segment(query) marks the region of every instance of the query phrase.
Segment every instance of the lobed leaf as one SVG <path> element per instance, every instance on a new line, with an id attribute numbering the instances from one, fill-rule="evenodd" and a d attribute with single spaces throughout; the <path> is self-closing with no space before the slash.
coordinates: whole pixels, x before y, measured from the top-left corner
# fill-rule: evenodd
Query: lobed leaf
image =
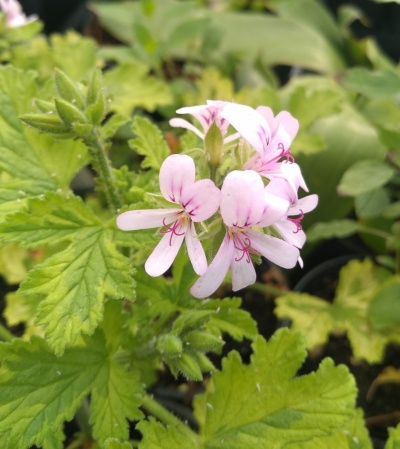
<path id="1" fill-rule="evenodd" d="M 47 244 L 52 245 L 56 245 L 63 241 L 73 241 L 78 235 L 81 239 L 86 230 L 90 233 L 99 229 L 102 227 L 102 222 L 90 211 L 79 197 L 73 195 L 65 196 L 52 192 L 40 198 L 35 198 L 28 201 L 26 209 L 13 215 L 9 215 L 4 222 L 0 224 L 0 241 L 6 243 L 18 243 L 25 247 L 34 248 Z"/>
<path id="2" fill-rule="evenodd" d="M 386 334 L 375 325 L 370 317 L 372 302 L 379 292 L 382 280 L 388 276 L 386 272 L 382 272 L 373 266 L 369 258 L 361 262 L 356 260 L 351 261 L 340 271 L 339 280 L 334 300 L 332 304 L 320 298 L 302 293 L 290 293 L 277 299 L 276 314 L 281 318 L 289 318 L 292 322 L 292 327 L 302 331 L 307 341 L 307 347 L 311 349 L 326 342 L 330 333 L 335 332 L 346 332 L 350 342 L 355 357 L 367 360 L 370 363 L 376 363 L 382 360 L 385 346 L 395 335 Z"/>
<path id="3" fill-rule="evenodd" d="M 194 448 L 199 449 L 219 449 L 224 446 L 233 449 L 247 449 L 251 447 L 266 449 L 274 449 L 291 446 L 296 447 L 318 438 L 328 437 L 336 430 L 343 429 L 348 421 L 353 418 L 356 390 L 353 379 L 344 366 L 335 367 L 330 359 L 324 359 L 317 372 L 307 375 L 296 377 L 296 372 L 305 358 L 304 341 L 299 333 L 294 333 L 285 329 L 277 332 L 268 343 L 258 336 L 253 344 L 253 356 L 249 365 L 243 365 L 237 352 L 231 352 L 223 362 L 222 370 L 214 374 L 206 388 L 206 392 L 195 399 L 195 414 L 200 426 L 200 436 L 181 433 L 178 428 L 170 426 L 166 428 L 152 420 L 140 423 L 138 427 L 143 434 L 143 441 L 139 444 L 140 449 Z"/>
<path id="4" fill-rule="evenodd" d="M 126 116 L 130 116 L 135 108 L 140 107 L 153 112 L 157 106 L 165 105 L 169 104 L 172 100 L 168 87 L 165 83 L 153 77 L 148 75 L 148 67 L 139 63 L 123 63 L 116 68 L 106 72 L 104 76 L 105 83 L 114 101 L 110 105 L 110 110 Z"/>
<path id="5" fill-rule="evenodd" d="M 141 165 L 143 169 L 151 168 L 158 172 L 160 169 L 161 165 L 170 154 L 169 148 L 158 127 L 145 118 L 138 116 L 133 119 L 132 130 L 136 137 L 130 140 L 129 144 L 131 148 L 144 157 L 144 159 Z"/>
<path id="6" fill-rule="evenodd" d="M 94 436 L 102 443 L 108 438 L 118 438 L 127 439 L 129 435 L 127 419 L 141 418 L 141 413 L 138 409 L 141 399 L 141 386 L 135 373 L 129 373 L 112 358 L 113 351 L 108 350 L 103 332 L 99 330 L 96 334 L 79 346 L 67 349 L 62 357 L 57 357 L 43 340 L 36 337 L 29 342 L 14 340 L 11 344 L 0 344 L 0 358 L 2 362 L 0 388 L 0 435 L 5 435 L 4 449 L 25 449 L 34 444 L 50 448 L 58 448 L 62 437 L 60 426 L 64 420 L 70 420 L 86 395 L 92 393 L 91 409 L 96 423 L 93 429 Z"/>
<path id="7" fill-rule="evenodd" d="M 51 137 L 42 135 L 35 131 L 27 128 L 23 128 L 18 115 L 31 111 L 31 99 L 38 95 L 39 89 L 34 71 L 24 72 L 9 65 L 0 68 L 0 98 L 2 105 L 0 112 L 0 169 L 7 174 L 7 178 L 2 186 L 0 193 L 0 210 L 5 214 L 18 210 L 23 206 L 26 198 L 59 189 L 68 189 L 70 181 L 76 173 L 87 161 L 87 151 L 83 144 L 78 142 L 64 141 L 55 142 Z"/>
<path id="8" fill-rule="evenodd" d="M 107 238 L 106 234 L 98 230 L 94 230 L 90 235 L 89 231 L 81 240 L 74 241 L 70 247 L 52 256 L 29 272 L 26 280 L 21 285 L 20 292 L 25 295 L 38 295 L 43 298 L 38 308 L 37 324 L 44 326 L 48 342 L 57 354 L 62 354 L 66 346 L 73 344 L 81 333 L 92 334 L 103 316 L 103 302 L 106 294 L 114 298 L 126 297 L 132 299 L 134 295 L 130 266 L 128 260 L 117 251 L 114 246 Z"/>

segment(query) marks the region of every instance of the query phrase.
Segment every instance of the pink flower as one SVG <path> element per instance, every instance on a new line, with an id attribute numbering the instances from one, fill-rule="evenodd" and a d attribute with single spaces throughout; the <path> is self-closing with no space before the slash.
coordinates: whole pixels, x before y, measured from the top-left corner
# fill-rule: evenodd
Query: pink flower
<path id="1" fill-rule="evenodd" d="M 287 212 L 280 220 L 273 224 L 273 228 L 275 228 L 285 241 L 298 248 L 302 248 L 306 240 L 306 235 L 302 228 L 301 222 L 304 217 L 304 214 L 314 210 L 318 203 L 318 195 L 309 195 L 300 199 L 298 197 L 298 188 L 301 187 L 308 192 L 308 190 L 301 175 L 300 169 L 297 164 L 285 163 L 282 170 L 286 173 L 287 179 L 280 178 L 276 178 L 270 181 L 265 190 L 273 195 L 279 196 L 289 202 L 289 207 Z M 303 265 L 302 258 L 298 259 L 301 268 Z"/>
<path id="2" fill-rule="evenodd" d="M 282 176 L 281 169 L 281 161 L 283 157 L 292 162 L 295 160 L 289 150 L 291 144 L 298 131 L 299 125 L 298 121 L 287 111 L 281 111 L 275 118 L 271 109 L 264 106 L 259 106 L 256 110 L 248 106 L 230 103 L 224 108 L 221 114 L 255 150 L 256 154 L 244 165 L 244 169 L 257 171 L 260 175 L 270 179 L 276 176 Z"/>
<path id="3" fill-rule="evenodd" d="M 31 22 L 37 19 L 37 16 L 33 15 L 27 17 L 23 12 L 21 6 L 17 0 L 0 0 L 0 4 L 1 10 L 6 16 L 7 23 L 8 27 L 13 28 L 19 27 Z"/>
<path id="4" fill-rule="evenodd" d="M 255 282 L 256 276 L 255 270 L 250 258 L 251 254 L 258 253 L 274 263 L 285 268 L 290 268 L 294 267 L 299 256 L 299 249 L 280 239 L 261 232 L 260 228 L 271 226 L 287 213 L 289 201 L 272 194 L 265 189 L 260 175 L 253 171 L 232 171 L 226 176 L 221 191 L 221 204 L 220 208 L 223 221 L 226 227 L 226 234 L 220 247 L 214 259 L 206 271 L 191 288 L 192 295 L 198 298 L 203 298 L 212 294 L 222 282 L 230 267 L 232 274 L 232 290 L 237 291 Z"/>
<path id="5" fill-rule="evenodd" d="M 230 103 L 222 101 L 217 101 L 207 100 L 207 105 L 201 105 L 181 108 L 176 111 L 179 114 L 190 114 L 197 119 L 204 131 L 201 131 L 185 119 L 179 118 L 172 118 L 169 122 L 172 127 L 178 127 L 190 130 L 200 137 L 203 141 L 209 129 L 214 122 L 217 125 L 221 132 L 222 136 L 226 134 L 230 123 L 221 115 L 221 111 Z M 240 134 L 236 133 L 224 138 L 224 143 L 228 143 L 238 138 Z"/>
<path id="6" fill-rule="evenodd" d="M 162 164 L 159 177 L 161 192 L 165 199 L 178 206 L 165 209 L 127 211 L 117 217 L 117 226 L 122 230 L 128 231 L 158 227 L 165 227 L 159 232 L 164 235 L 146 262 L 145 267 L 146 272 L 152 276 L 158 276 L 166 272 L 173 262 L 184 240 L 185 240 L 189 257 L 196 273 L 202 275 L 207 269 L 207 261 L 203 248 L 196 235 L 194 222 L 200 222 L 208 219 L 217 211 L 220 204 L 221 192 L 211 180 L 205 179 L 195 182 L 195 168 L 194 161 L 187 155 L 170 155 Z"/>

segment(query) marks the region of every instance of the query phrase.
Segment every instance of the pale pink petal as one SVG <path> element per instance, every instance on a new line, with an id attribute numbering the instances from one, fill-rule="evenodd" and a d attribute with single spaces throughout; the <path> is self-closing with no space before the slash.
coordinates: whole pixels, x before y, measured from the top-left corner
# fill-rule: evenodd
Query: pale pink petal
<path id="1" fill-rule="evenodd" d="M 263 215 L 262 216 L 257 224 L 258 227 L 264 227 L 271 226 L 285 216 L 286 218 L 289 208 L 290 202 L 285 199 L 269 193 L 267 190 L 268 185 L 264 190 L 264 203 L 265 203 Z"/>
<path id="2" fill-rule="evenodd" d="M 284 239 L 286 241 L 290 244 L 298 248 L 302 248 L 306 240 L 306 235 L 304 231 L 298 229 L 295 223 L 294 223 L 289 220 L 288 220 L 277 223 L 274 224 L 274 227 Z"/>
<path id="3" fill-rule="evenodd" d="M 231 103 L 224 107 L 220 114 L 224 118 L 237 130 L 240 134 L 255 150 L 258 154 L 262 155 L 266 151 L 271 138 L 271 133 L 269 125 L 262 115 L 252 108 L 248 106 Z"/>
<path id="4" fill-rule="evenodd" d="M 249 230 L 245 232 L 250 239 L 252 248 L 259 252 L 263 256 L 275 264 L 284 268 L 293 268 L 296 264 L 300 254 L 298 249 L 283 240 L 253 230 Z"/>
<path id="5" fill-rule="evenodd" d="M 271 134 L 275 131 L 275 127 L 274 123 L 275 117 L 274 119 L 274 114 L 271 108 L 266 106 L 257 106 L 256 111 L 260 113 L 269 125 L 271 130 Z"/>
<path id="6" fill-rule="evenodd" d="M 227 233 L 215 257 L 205 273 L 195 282 L 190 291 L 193 296 L 197 298 L 204 298 L 210 296 L 219 286 L 223 281 L 228 271 L 234 252 L 234 243 Z"/>
<path id="7" fill-rule="evenodd" d="M 283 126 L 290 139 L 290 142 L 292 142 L 296 136 L 299 129 L 299 124 L 298 120 L 293 117 L 288 111 L 280 111 L 275 118 L 274 127 L 274 131 L 278 130 L 280 126 Z"/>
<path id="8" fill-rule="evenodd" d="M 166 272 L 172 264 L 182 244 L 188 225 L 178 226 L 175 233 L 169 232 L 164 235 L 147 260 L 145 264 L 145 270 L 149 275 L 154 277 L 159 276 Z"/>
<path id="9" fill-rule="evenodd" d="M 273 178 L 265 188 L 266 194 L 273 195 L 281 198 L 285 200 L 291 204 L 295 203 L 297 200 L 297 193 L 293 189 L 291 185 L 285 180 L 287 179 L 276 177 L 278 178 Z"/>
<path id="10" fill-rule="evenodd" d="M 193 221 L 198 222 L 203 221 L 211 217 L 218 210 L 221 199 L 221 192 L 210 179 L 204 179 L 194 183 L 183 189 L 181 196 L 180 204 L 184 207 L 186 211 L 190 216 Z"/>
<path id="11" fill-rule="evenodd" d="M 190 222 L 186 232 L 185 240 L 189 258 L 192 264 L 194 271 L 200 276 L 204 274 L 207 270 L 207 261 L 205 253 L 203 248 L 196 234 L 195 228 L 193 222 Z"/>
<path id="12" fill-rule="evenodd" d="M 246 170 L 254 170 L 262 176 L 270 179 L 276 177 L 283 177 L 281 170 L 281 163 L 275 162 L 276 158 L 270 157 L 269 150 L 261 157 L 257 154 L 255 155 L 244 164 L 243 168 Z"/>
<path id="13" fill-rule="evenodd" d="M 183 128 L 189 130 L 193 132 L 197 135 L 203 140 L 204 140 L 205 135 L 192 124 L 186 120 L 184 119 L 178 118 L 174 118 L 169 121 L 170 126 L 179 128 Z"/>
<path id="14" fill-rule="evenodd" d="M 117 217 L 116 222 L 118 228 L 124 231 L 130 231 L 144 229 L 154 228 L 163 226 L 165 224 L 169 224 L 176 220 L 177 216 L 181 211 L 181 209 L 172 209 L 136 210 L 124 212 Z"/>
<path id="15" fill-rule="evenodd" d="M 304 266 L 303 260 L 300 256 L 298 259 L 298 262 L 301 268 L 305 267 Z"/>
<path id="16" fill-rule="evenodd" d="M 299 187 L 303 188 L 304 190 L 308 192 L 308 189 L 301 172 L 301 170 L 298 164 L 284 161 L 281 165 L 281 171 L 284 177 L 288 182 L 292 189 L 295 195 L 297 196 L 297 192 Z"/>
<path id="17" fill-rule="evenodd" d="M 188 187 L 195 182 L 195 165 L 193 159 L 187 155 L 175 154 L 167 157 L 160 168 L 159 180 L 160 184 L 160 189 L 164 197 L 169 201 L 180 204 L 180 200 L 183 189 Z"/>
<path id="18" fill-rule="evenodd" d="M 233 291 L 237 291 L 250 285 L 254 284 L 256 280 L 256 272 L 252 262 L 247 260 L 246 257 L 243 257 L 243 253 L 235 248 L 234 252 L 234 256 L 231 263 L 232 289 Z"/>
<path id="19" fill-rule="evenodd" d="M 260 175 L 253 171 L 250 170 L 246 171 L 233 171 L 228 174 L 225 179 L 221 189 L 221 212 L 224 223 L 228 226 L 232 226 L 245 227 L 253 225 L 259 222 L 264 210 L 264 185 Z"/>
<path id="20" fill-rule="evenodd" d="M 216 101 L 212 102 L 210 100 L 210 104 L 188 107 L 180 108 L 175 112 L 182 114 L 190 114 L 196 118 L 203 127 L 205 134 L 214 122 L 220 129 L 223 136 L 226 132 L 229 125 L 224 118 L 219 115 L 220 111 L 224 106 L 225 102 Z"/>
<path id="21" fill-rule="evenodd" d="M 313 210 L 317 207 L 318 203 L 318 195 L 314 194 L 313 194 L 302 198 L 298 199 L 296 203 L 290 207 L 289 214 L 290 215 L 299 215 L 302 213 L 304 214 L 309 212 Z"/>
<path id="22" fill-rule="evenodd" d="M 292 140 L 287 132 L 283 126 L 284 125 L 279 125 L 279 126 L 275 133 L 272 137 L 267 152 L 270 158 L 275 158 L 273 159 L 278 160 L 281 158 L 286 156 L 288 152 L 290 146 L 292 142 Z"/>

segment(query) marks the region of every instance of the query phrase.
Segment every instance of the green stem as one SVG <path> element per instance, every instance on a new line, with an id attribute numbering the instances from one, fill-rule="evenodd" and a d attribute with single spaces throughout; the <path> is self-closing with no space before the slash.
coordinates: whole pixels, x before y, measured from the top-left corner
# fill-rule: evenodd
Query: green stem
<path id="1" fill-rule="evenodd" d="M 122 206 L 122 199 L 119 190 L 117 189 L 115 179 L 110 161 L 107 155 L 106 144 L 100 137 L 98 132 L 96 129 L 88 136 L 84 138 L 85 142 L 89 148 L 90 153 L 92 157 L 93 165 L 101 181 L 108 205 L 115 214 Z"/>
<path id="2" fill-rule="evenodd" d="M 282 296 L 290 292 L 265 284 L 258 282 L 255 283 L 247 287 L 249 288 L 256 291 L 266 294 L 270 296 L 277 297 Z"/>
<path id="3" fill-rule="evenodd" d="M 4 325 L 0 324 L 0 339 L 1 341 L 10 342 L 15 338 L 14 336 Z"/>
<path id="4" fill-rule="evenodd" d="M 187 436 L 194 442 L 197 440 L 197 434 L 194 432 L 186 425 L 180 420 L 176 417 L 164 407 L 156 401 L 149 395 L 145 395 L 143 401 L 143 407 L 149 412 L 156 417 L 165 424 L 170 425 L 174 427 Z"/>

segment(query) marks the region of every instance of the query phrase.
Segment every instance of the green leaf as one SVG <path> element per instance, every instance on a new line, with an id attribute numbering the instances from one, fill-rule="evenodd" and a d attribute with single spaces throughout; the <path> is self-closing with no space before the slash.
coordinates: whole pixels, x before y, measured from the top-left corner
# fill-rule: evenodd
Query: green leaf
<path id="1" fill-rule="evenodd" d="M 10 344 L 1 344 L 0 349 L 1 369 L 2 373 L 0 385 L 0 434 L 6 435 L 6 443 L 3 449 L 27 448 L 34 444 L 40 445 L 57 432 L 64 420 L 70 420 L 86 395 L 92 393 L 91 407 L 93 412 L 93 418 L 99 420 L 93 430 L 95 436 L 100 442 L 108 438 L 118 438 L 127 439 L 129 435 L 127 419 L 136 419 L 142 416 L 138 408 L 140 402 L 141 386 L 134 373 L 129 373 L 112 358 L 113 353 L 107 349 L 103 332 L 99 331 L 94 336 L 77 347 L 67 349 L 62 357 L 56 357 L 43 339 L 33 338 L 29 343 L 17 340 Z M 104 425 L 101 430 L 98 425 Z"/>
<path id="2" fill-rule="evenodd" d="M 395 428 L 390 428 L 389 431 L 389 438 L 385 446 L 385 449 L 400 449 L 400 425 L 399 425 Z"/>
<path id="3" fill-rule="evenodd" d="M 363 159 L 382 161 L 388 150 L 382 143 L 377 131 L 368 120 L 350 104 L 348 96 L 333 80 L 319 76 L 304 75 L 300 77 L 295 77 L 280 91 L 281 105 L 285 110 L 290 103 L 291 97 L 301 88 L 305 89 L 306 96 L 319 91 L 333 91 L 342 95 L 341 106 L 341 111 L 321 118 L 317 117 L 310 127 L 309 132 L 318 135 L 324 140 L 325 150 L 320 152 L 308 155 L 301 152 L 296 154 L 296 161 L 301 167 L 302 173 L 310 191 L 319 195 L 319 202 L 317 210 L 305 218 L 303 222 L 305 230 L 309 226 L 317 212 L 319 221 L 328 221 L 343 218 L 352 210 L 355 202 L 351 199 L 338 196 L 336 190 L 338 184 L 345 171 L 353 164 Z"/>
<path id="4" fill-rule="evenodd" d="M 133 121 L 132 128 L 133 133 L 137 136 L 129 141 L 129 144 L 131 148 L 144 157 L 144 159 L 141 165 L 143 169 L 151 168 L 158 172 L 163 162 L 170 154 L 169 148 L 158 127 L 149 120 L 140 116 L 136 116 Z"/>
<path id="5" fill-rule="evenodd" d="M 90 233 L 97 230 L 102 227 L 102 222 L 90 211 L 79 197 L 72 195 L 66 197 L 56 193 L 50 193 L 41 198 L 29 199 L 26 210 L 13 215 L 9 215 L 4 222 L 0 224 L 0 241 L 6 243 L 16 242 L 27 248 L 36 248 L 44 244 L 56 245 L 65 240 L 70 241 L 80 235 L 81 239 L 86 231 Z"/>
<path id="6" fill-rule="evenodd" d="M 67 249 L 52 256 L 29 272 L 26 281 L 21 285 L 20 292 L 25 295 L 39 295 L 44 298 L 38 307 L 37 324 L 44 325 L 48 342 L 57 354 L 62 354 L 66 346 L 73 344 L 81 333 L 92 334 L 103 315 L 103 303 L 105 295 L 109 295 L 114 298 L 125 298 L 133 299 L 134 295 L 130 266 L 127 259 L 118 252 L 105 234 L 97 229 L 91 233 L 86 233 L 84 239 L 75 241 Z"/>
<path id="7" fill-rule="evenodd" d="M 346 423 L 344 429 L 338 429 L 330 435 L 325 437 L 313 439 L 309 441 L 296 445 L 296 449 L 356 449 L 373 449 L 372 443 L 369 434 L 368 429 L 366 428 L 362 410 L 358 409 L 355 413 L 353 418 Z"/>
<path id="8" fill-rule="evenodd" d="M 383 186 L 391 179 L 394 174 L 394 170 L 391 167 L 384 163 L 380 163 L 373 160 L 361 160 L 350 167 L 344 174 L 337 188 L 340 195 L 356 196 L 365 193 Z"/>
<path id="9" fill-rule="evenodd" d="M 357 232 L 359 228 L 357 221 L 346 219 L 342 220 L 335 220 L 328 223 L 317 223 L 308 229 L 307 234 L 308 241 L 312 242 L 317 241 L 322 239 L 341 238 L 349 236 Z"/>
<path id="10" fill-rule="evenodd" d="M 24 338 L 28 338 L 32 335 L 35 335 L 43 337 L 44 333 L 42 329 L 34 324 L 37 310 L 40 299 L 30 296 L 24 296 L 15 292 L 10 292 L 5 296 L 6 306 L 3 315 L 9 326 L 14 326 L 24 323 Z"/>
<path id="11" fill-rule="evenodd" d="M 14 244 L 6 245 L 0 248 L 0 272 L 1 276 L 5 279 L 8 284 L 17 284 L 21 282 L 25 277 L 26 273 L 26 269 L 23 262 L 27 259 L 28 255 L 27 251 Z"/>
<path id="12" fill-rule="evenodd" d="M 205 393 L 196 397 L 194 406 L 196 417 L 200 425 L 200 434 L 197 439 L 181 432 L 172 426 L 164 427 L 153 420 L 140 423 L 138 427 L 144 436 L 139 449 L 195 448 L 200 449 L 214 449 L 226 446 L 232 449 L 247 449 L 251 447 L 259 447 L 265 449 L 274 449 L 291 445 L 295 448 L 308 441 L 330 435 L 335 429 L 342 429 L 354 415 L 354 405 L 356 390 L 353 379 L 344 366 L 334 367 L 331 359 L 324 359 L 317 372 L 296 378 L 296 372 L 305 358 L 304 342 L 299 333 L 292 333 L 285 329 L 277 332 L 267 344 L 260 336 L 253 343 L 253 356 L 249 365 L 243 365 L 237 352 L 233 351 L 223 361 L 222 371 L 215 373 L 207 386 Z"/>
<path id="13" fill-rule="evenodd" d="M 195 415 L 199 419 L 202 438 L 206 443 L 203 447 L 212 448 L 220 447 L 221 441 L 230 448 L 262 447 L 266 449 L 287 446 L 328 434 L 337 427 L 341 427 L 351 417 L 355 396 L 354 381 L 344 366 L 334 367 L 331 360 L 325 359 L 315 373 L 295 378 L 296 372 L 305 358 L 304 343 L 300 335 L 286 330 L 280 330 L 267 343 L 259 336 L 252 345 L 254 353 L 248 366 L 242 364 L 239 355 L 232 351 L 223 362 L 222 371 L 215 374 L 208 386 L 205 394 L 195 400 Z"/>
<path id="14" fill-rule="evenodd" d="M 87 163 L 87 152 L 82 142 L 60 141 L 56 142 L 48 136 L 41 135 L 35 131 L 22 127 L 18 116 L 32 109 L 31 99 L 38 95 L 38 88 L 36 82 L 36 75 L 32 72 L 24 72 L 9 65 L 0 67 L 0 95 L 2 106 L 0 113 L 0 169 L 7 173 L 0 191 L 0 208 L 3 216 L 7 213 L 20 209 L 24 204 L 23 199 L 60 188 L 67 189 L 72 178 L 81 167 Z"/>
<path id="15" fill-rule="evenodd" d="M 105 441 L 105 446 L 104 444 L 105 449 L 132 449 L 132 447 L 130 443 L 129 442 L 125 442 L 121 443 L 118 439 L 112 439 L 110 438 Z"/>
<path id="16" fill-rule="evenodd" d="M 142 413 L 137 408 L 133 408 L 133 398 L 137 407 L 140 403 L 140 398 L 141 388 L 137 374 L 124 368 L 114 360 L 109 360 L 109 363 L 104 365 L 97 376 L 96 383 L 92 391 L 91 402 L 92 415 L 90 421 L 93 426 L 93 435 L 101 442 L 103 442 L 112 435 L 117 438 L 126 439 L 129 437 L 129 424 L 126 419 L 135 420 L 142 418 Z"/>
<path id="17" fill-rule="evenodd" d="M 257 334 L 257 327 L 256 323 L 249 313 L 242 309 L 241 308 L 241 298 L 226 298 L 221 300 L 217 299 L 211 299 L 201 305 L 200 310 L 215 310 L 215 314 L 212 314 L 206 326 L 208 330 L 216 335 L 222 335 L 222 333 L 227 333 L 236 340 L 241 341 L 245 338 L 254 339 Z"/>
<path id="18" fill-rule="evenodd" d="M 63 35 L 59 34 L 52 34 L 50 39 L 51 43 L 51 58 L 54 60 L 53 67 L 57 67 L 64 71 L 70 77 L 74 80 L 80 80 L 84 79 L 95 69 L 97 61 L 96 52 L 96 42 L 93 38 L 84 37 L 79 33 L 73 31 L 69 31 Z"/>
<path id="19" fill-rule="evenodd" d="M 129 121 L 129 117 L 123 116 L 119 114 L 114 114 L 104 123 L 100 129 L 100 133 L 102 138 L 105 140 L 109 139 L 109 138 L 113 137 L 118 130 L 120 128 L 124 125 Z"/>
<path id="20" fill-rule="evenodd" d="M 177 429 L 171 426 L 165 427 L 154 419 L 155 418 L 150 417 L 149 421 L 142 421 L 137 425 L 137 429 L 142 433 L 144 438 L 139 445 L 139 449 L 189 449 L 187 448 L 195 449 L 199 449 L 203 446 L 189 437 L 189 436 L 182 433 Z"/>
<path id="21" fill-rule="evenodd" d="M 362 94 L 370 98 L 389 97 L 400 96 L 400 75 L 396 71 L 382 70 L 372 71 L 359 67 L 357 68 L 349 69 L 346 74 L 342 79 L 343 84 L 347 88 Z"/>
<path id="22" fill-rule="evenodd" d="M 69 246 L 33 268 L 19 289 L 21 294 L 39 296 L 43 299 L 38 308 L 37 323 L 44 326 L 49 343 L 58 354 L 62 353 L 66 346 L 74 343 L 81 333 L 92 334 L 103 315 L 103 301 L 106 295 L 116 298 L 134 299 L 132 272 L 128 259 L 118 252 L 112 240 L 114 231 L 107 228 L 87 207 L 80 198 L 71 195 L 64 197 L 55 193 L 51 193 L 41 199 L 33 199 L 28 201 L 28 210 L 9 216 L 0 227 L 0 240 L 6 242 L 18 242 L 27 247 L 37 247 L 44 244 L 54 245 L 64 241 L 71 241 Z"/>
<path id="23" fill-rule="evenodd" d="M 343 97 L 342 93 L 337 90 L 336 85 L 329 88 L 327 86 L 323 89 L 316 89 L 312 90 L 299 86 L 293 93 L 290 98 L 290 102 L 289 107 L 292 114 L 299 120 L 301 129 L 307 128 L 318 119 L 337 113 L 341 108 Z"/>
<path id="24" fill-rule="evenodd" d="M 108 90 L 114 100 L 110 105 L 110 110 L 126 116 L 130 116 L 135 108 L 140 107 L 153 112 L 158 106 L 167 105 L 173 101 L 167 85 L 163 82 L 149 75 L 147 67 L 139 63 L 124 63 L 105 73 L 104 78 Z"/>
<path id="25" fill-rule="evenodd" d="M 332 44 L 314 27 L 301 23 L 295 18 L 282 18 L 264 14 L 248 14 L 227 12 L 212 15 L 223 33 L 223 39 L 220 48 L 217 49 L 219 57 L 228 52 L 243 55 L 246 59 L 253 60 L 259 57 L 266 65 L 275 65 L 280 64 L 297 66 L 321 73 L 334 73 L 343 68 L 344 64 L 342 56 Z M 264 47 L 263 42 L 268 42 L 268 49 Z M 256 41 L 253 37 L 258 36 Z"/>
<path id="26" fill-rule="evenodd" d="M 367 219 L 377 217 L 381 217 L 384 213 L 388 206 L 390 202 L 389 194 L 386 190 L 382 188 L 378 188 L 378 189 L 370 191 L 360 195 L 356 196 L 355 201 L 355 207 L 356 213 L 359 218 L 363 218 Z"/>
<path id="27" fill-rule="evenodd" d="M 339 280 L 334 300 L 332 304 L 320 298 L 303 293 L 290 293 L 277 299 L 276 314 L 281 318 L 288 318 L 292 320 L 292 327 L 302 331 L 307 340 L 307 347 L 311 349 L 326 342 L 330 333 L 336 332 L 346 332 L 350 342 L 355 357 L 367 360 L 370 364 L 382 361 L 385 346 L 389 341 L 388 336 L 373 327 L 369 314 L 369 308 L 372 301 L 380 287 L 382 278 L 388 277 L 385 273 L 375 268 L 370 260 L 366 259 L 362 262 L 352 260 L 340 271 Z"/>
<path id="28" fill-rule="evenodd" d="M 47 434 L 44 439 L 43 442 L 43 449 L 64 449 L 64 444 L 65 436 L 61 428 L 59 428 L 56 432 Z"/>
<path id="29" fill-rule="evenodd" d="M 378 330 L 386 330 L 400 325 L 400 304 L 399 300 L 400 290 L 400 276 L 393 276 L 376 291 L 369 306 L 368 315 L 373 327 Z"/>

